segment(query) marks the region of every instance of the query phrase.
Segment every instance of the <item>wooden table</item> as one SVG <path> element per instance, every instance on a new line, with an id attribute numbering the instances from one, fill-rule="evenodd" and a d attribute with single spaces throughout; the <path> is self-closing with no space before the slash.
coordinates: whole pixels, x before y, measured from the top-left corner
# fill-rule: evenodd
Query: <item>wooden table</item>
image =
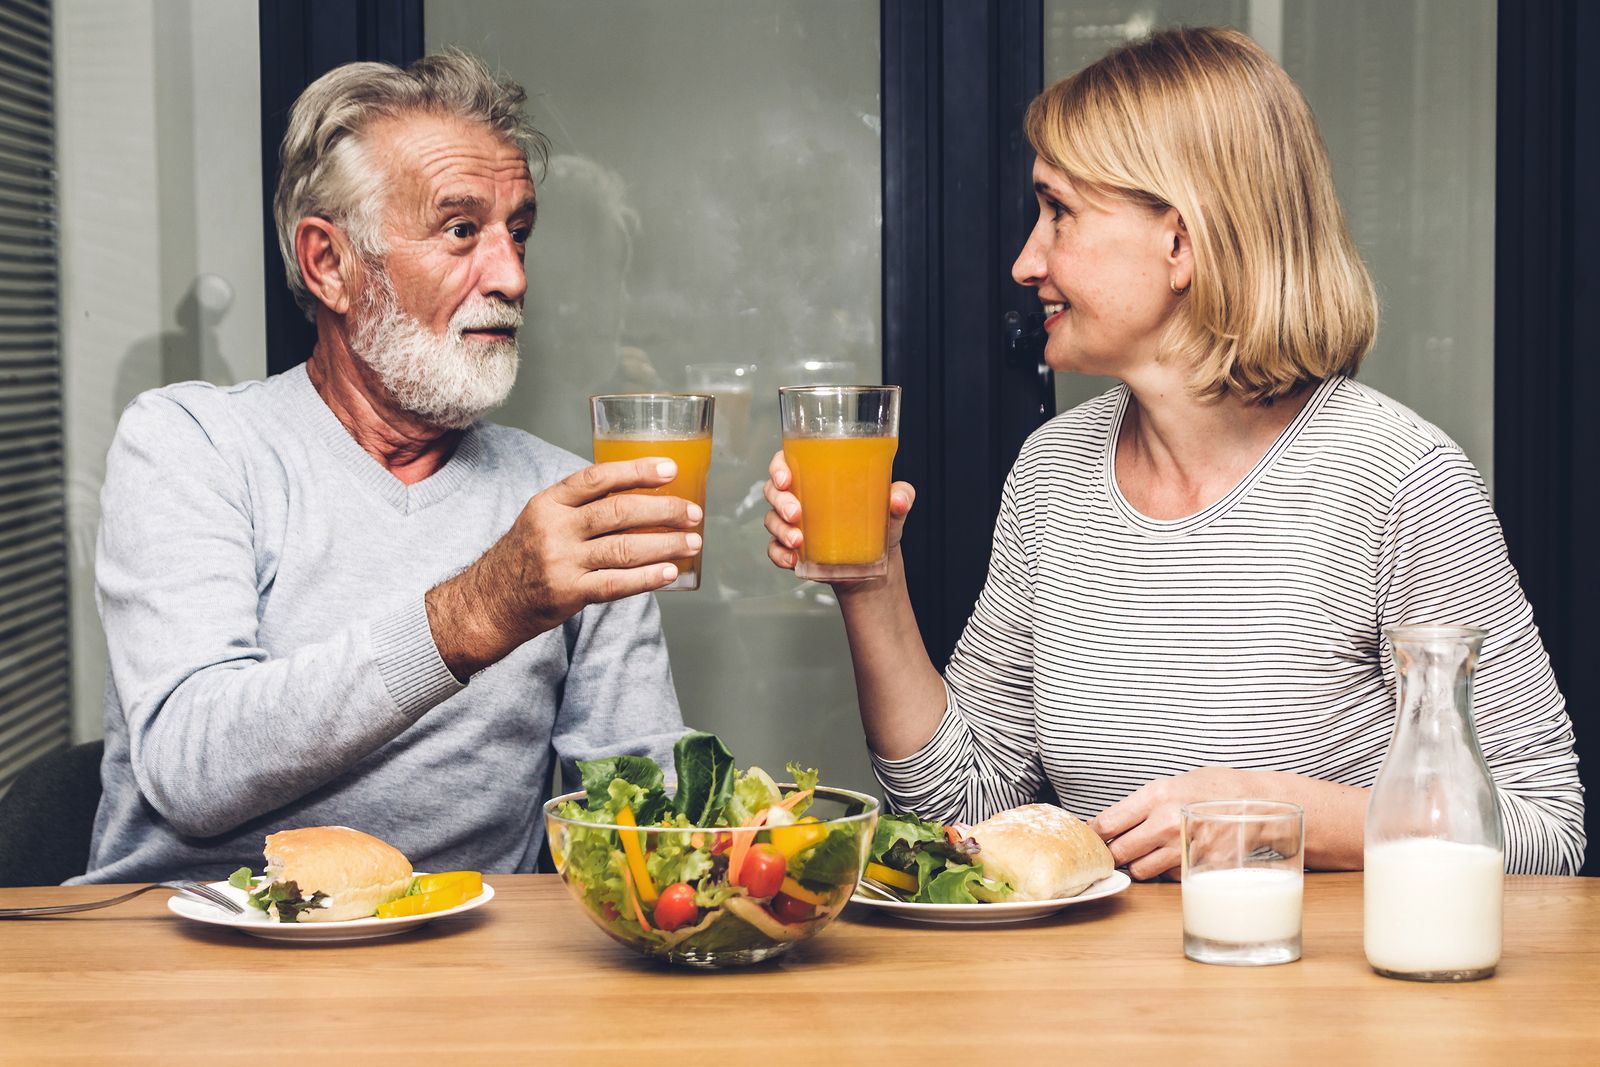
<path id="1" fill-rule="evenodd" d="M 156 893 L 112 909 L 47 920 L 0 921 L 0 1063 L 223 1060 L 235 1064 L 338 1062 L 515 1062 L 836 1066 L 843 1063 L 1257 1063 L 1600 1063 L 1600 879 L 1515 877 L 1508 880 L 1504 959 L 1494 979 L 1456 986 L 1405 983 L 1375 977 L 1361 955 L 1361 876 L 1333 874 L 1307 877 L 1302 961 L 1278 967 L 1239 969 L 1191 964 L 1181 954 L 1179 885 L 1150 883 L 1031 924 L 1002 928 L 923 928 L 851 909 L 820 937 L 776 961 L 742 971 L 700 972 L 649 964 L 609 940 L 585 918 L 554 876 L 494 876 L 498 896 L 487 907 L 392 938 L 333 946 L 284 945 L 179 920 Z M 96 899 L 110 887 L 0 890 L 0 907 Z"/>

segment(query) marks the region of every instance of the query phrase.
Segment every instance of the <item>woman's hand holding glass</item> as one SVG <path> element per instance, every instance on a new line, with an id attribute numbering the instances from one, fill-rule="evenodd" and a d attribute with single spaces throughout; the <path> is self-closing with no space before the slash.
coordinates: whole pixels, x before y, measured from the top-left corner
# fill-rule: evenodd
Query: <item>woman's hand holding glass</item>
<path id="1" fill-rule="evenodd" d="M 769 465 L 769 476 L 764 487 L 764 496 L 770 507 L 763 522 L 772 539 L 767 548 L 769 559 L 780 568 L 794 570 L 799 560 L 799 548 L 803 540 L 800 501 L 793 491 L 793 477 L 781 448 L 774 455 Z M 887 504 L 889 515 L 886 550 L 892 558 L 896 553 L 906 518 L 914 503 L 916 490 L 909 482 L 897 481 L 892 483 Z M 851 582 L 842 584 L 858 585 L 871 583 Z"/>

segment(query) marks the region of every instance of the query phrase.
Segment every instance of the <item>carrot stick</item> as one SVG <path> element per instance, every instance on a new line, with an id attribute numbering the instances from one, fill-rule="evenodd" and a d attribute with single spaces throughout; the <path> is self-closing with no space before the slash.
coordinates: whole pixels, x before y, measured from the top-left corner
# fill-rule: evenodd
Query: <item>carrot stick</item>
<path id="1" fill-rule="evenodd" d="M 652 929 L 644 914 L 639 902 L 632 877 L 625 864 L 623 868 L 623 876 L 627 897 L 632 907 L 637 920 L 643 929 L 647 931 Z"/>
<path id="2" fill-rule="evenodd" d="M 744 827 L 750 832 L 732 831 L 732 841 L 729 853 L 729 882 L 736 884 L 746 858 L 761 824 L 767 819 L 770 809 L 764 809 L 745 821 Z"/>
<path id="3" fill-rule="evenodd" d="M 812 795 L 813 790 L 808 789 L 800 791 L 783 800 L 776 806 L 787 810 L 792 809 L 794 805 Z"/>

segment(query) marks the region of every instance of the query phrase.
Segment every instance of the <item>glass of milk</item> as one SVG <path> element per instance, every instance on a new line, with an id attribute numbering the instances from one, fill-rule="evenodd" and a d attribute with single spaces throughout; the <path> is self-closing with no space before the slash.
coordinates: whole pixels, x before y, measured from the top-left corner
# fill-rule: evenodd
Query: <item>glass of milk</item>
<path id="1" fill-rule="evenodd" d="M 1220 800 L 1185 805 L 1182 809 L 1182 899 L 1185 957 L 1201 963 L 1248 966 L 1285 963 L 1300 959 L 1303 880 L 1304 811 L 1299 805 L 1276 801 Z"/>

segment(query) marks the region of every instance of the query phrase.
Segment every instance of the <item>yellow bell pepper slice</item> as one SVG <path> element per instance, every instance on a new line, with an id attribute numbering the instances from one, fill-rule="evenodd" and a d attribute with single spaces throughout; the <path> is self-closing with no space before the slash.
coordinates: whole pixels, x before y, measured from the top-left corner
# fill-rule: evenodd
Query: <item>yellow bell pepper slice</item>
<path id="1" fill-rule="evenodd" d="M 771 845 L 787 858 L 792 858 L 801 852 L 821 842 L 828 834 L 828 829 L 814 817 L 808 816 L 790 825 L 774 827 L 770 830 Z"/>
<path id="2" fill-rule="evenodd" d="M 461 888 L 465 895 L 465 900 L 472 900 L 482 893 L 482 876 L 480 872 L 472 871 L 455 871 L 416 876 L 414 888 L 416 893 L 421 894 L 435 892 L 447 889 Z"/>
<path id="3" fill-rule="evenodd" d="M 378 907 L 375 914 L 380 918 L 394 918 L 411 916 L 445 910 L 465 903 L 477 894 L 467 895 L 467 883 L 459 882 L 452 886 L 434 891 L 402 897 Z"/>
<path id="4" fill-rule="evenodd" d="M 645 903 L 653 905 L 658 897 L 658 892 L 648 872 L 638 834 L 624 831 L 619 833 L 626 860 L 633 877 L 639 898 Z M 634 814 L 629 806 L 624 806 L 617 814 L 617 824 L 629 827 L 637 826 Z"/>
<path id="5" fill-rule="evenodd" d="M 781 885 L 781 892 L 794 899 L 820 907 L 828 903 L 828 896 L 807 890 L 791 877 L 785 877 Z"/>
<path id="6" fill-rule="evenodd" d="M 869 863 L 865 867 L 865 876 L 874 880 L 904 891 L 914 893 L 918 888 L 918 882 L 915 876 L 875 863 Z"/>

